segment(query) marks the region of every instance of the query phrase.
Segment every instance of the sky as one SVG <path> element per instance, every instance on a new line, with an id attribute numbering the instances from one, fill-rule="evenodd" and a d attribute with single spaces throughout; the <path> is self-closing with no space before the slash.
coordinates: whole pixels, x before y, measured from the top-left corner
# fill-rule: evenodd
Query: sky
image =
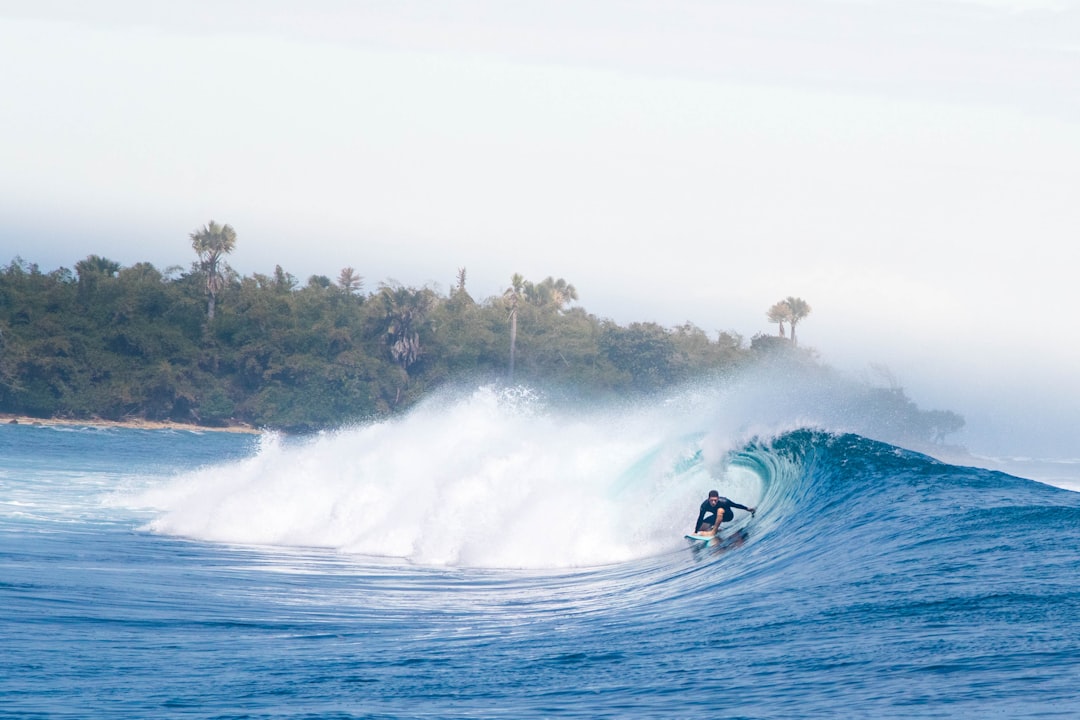
<path id="1" fill-rule="evenodd" d="M 962 441 L 981 453 L 1080 456 L 1080 334 L 1073 329 L 1080 212 L 1080 0 L 460 0 L 224 0 L 177 3 L 160 0 L 0 0 L 0 264 L 18 256 L 49 271 L 97 253 L 127 266 L 145 260 L 162 269 L 194 261 L 188 235 L 212 219 L 234 226 L 239 239 L 228 263 L 243 275 L 282 268 L 301 280 L 354 267 L 371 291 L 384 281 L 448 289 L 465 267 L 468 290 L 478 300 L 502 293 L 514 272 L 533 280 L 561 276 L 576 286 L 582 308 L 618 322 L 694 323 L 711 334 L 774 332 L 765 311 L 784 296 L 802 296 L 814 310 L 798 327 L 799 341 L 842 370 L 899 383 L 921 407 L 959 411 L 969 422 Z"/>

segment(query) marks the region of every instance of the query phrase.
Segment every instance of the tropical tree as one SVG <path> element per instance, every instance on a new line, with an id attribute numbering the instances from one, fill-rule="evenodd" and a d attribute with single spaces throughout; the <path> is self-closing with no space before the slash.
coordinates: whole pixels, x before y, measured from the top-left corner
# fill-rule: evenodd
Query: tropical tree
<path id="1" fill-rule="evenodd" d="M 671 332 L 654 322 L 635 322 L 624 328 L 610 321 L 604 321 L 600 339 L 601 347 L 614 367 L 626 375 L 629 385 L 626 389 L 641 392 L 651 392 L 662 388 L 677 380 L 677 369 L 674 362 L 675 348 Z"/>
<path id="2" fill-rule="evenodd" d="M 767 313 L 767 317 L 770 322 L 777 323 L 779 327 L 778 334 L 779 337 L 785 337 L 784 322 L 790 322 L 791 312 L 789 307 L 783 300 L 770 307 Z"/>
<path id="3" fill-rule="evenodd" d="M 97 255 L 93 254 L 82 260 L 78 261 L 74 266 L 78 277 L 78 292 L 80 299 L 83 303 L 89 302 L 89 298 L 96 292 L 99 280 L 103 278 L 114 278 L 121 268 L 119 263 Z"/>
<path id="4" fill-rule="evenodd" d="M 276 265 L 272 285 L 275 291 L 282 293 L 289 293 L 297 287 L 298 282 L 295 276 L 285 271 L 280 265 Z"/>
<path id="5" fill-rule="evenodd" d="M 526 300 L 529 285 L 521 274 L 515 273 L 511 279 L 511 286 L 504 291 L 503 299 L 506 304 L 510 326 L 510 347 L 509 370 L 509 380 L 513 380 L 515 365 L 518 311 L 521 303 Z"/>
<path id="6" fill-rule="evenodd" d="M 91 254 L 86 259 L 76 262 L 75 269 L 81 282 L 82 281 L 93 276 L 113 277 L 118 273 L 121 268 L 120 264 L 116 262 L 100 256 Z"/>
<path id="7" fill-rule="evenodd" d="M 419 328 L 435 304 L 435 294 L 427 289 L 414 291 L 404 287 L 383 285 L 381 293 L 386 318 L 389 322 L 387 329 L 388 341 L 392 358 L 405 372 L 420 357 L 423 349 L 420 342 Z"/>
<path id="8" fill-rule="evenodd" d="M 790 310 L 789 321 L 792 344 L 797 346 L 796 331 L 796 327 L 799 322 L 810 314 L 812 309 L 808 303 L 801 298 L 790 296 L 783 301 Z"/>
<path id="9" fill-rule="evenodd" d="M 793 345 L 797 345 L 796 332 L 796 327 L 799 322 L 811 313 L 811 308 L 807 302 L 801 298 L 790 296 L 772 305 L 767 312 L 767 317 L 770 322 L 775 322 L 779 324 L 779 337 L 784 337 L 784 321 L 789 324 L 791 332 L 791 341 Z"/>
<path id="10" fill-rule="evenodd" d="M 237 235 L 229 224 L 221 225 L 212 220 L 206 226 L 190 234 L 192 245 L 199 259 L 199 266 L 205 277 L 208 299 L 207 316 L 210 321 L 214 319 L 217 295 L 225 285 L 225 279 L 221 259 L 223 255 L 231 253 L 235 247 Z"/>
<path id="11" fill-rule="evenodd" d="M 511 279 L 511 286 L 504 291 L 502 298 L 503 303 L 506 308 L 511 331 L 510 350 L 509 379 L 513 379 L 515 368 L 519 316 L 524 304 L 541 310 L 560 314 L 565 310 L 565 306 L 578 298 L 576 289 L 563 278 L 556 279 L 550 276 L 539 283 L 533 283 L 524 279 L 521 274 L 515 273 Z"/>
<path id="12" fill-rule="evenodd" d="M 562 311 L 567 304 L 578 299 L 576 289 L 563 278 L 555 279 L 550 276 L 536 285 L 530 283 L 526 284 L 527 293 L 531 302 L 539 307 L 558 311 Z"/>

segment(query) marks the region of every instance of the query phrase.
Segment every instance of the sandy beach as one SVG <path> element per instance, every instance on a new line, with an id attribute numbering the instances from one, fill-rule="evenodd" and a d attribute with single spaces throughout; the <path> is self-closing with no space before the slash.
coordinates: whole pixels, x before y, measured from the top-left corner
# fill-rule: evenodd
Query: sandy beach
<path id="1" fill-rule="evenodd" d="M 122 421 L 116 421 L 96 419 L 39 418 L 17 415 L 0 413 L 0 424 L 41 425 L 48 425 L 82 427 L 120 427 L 137 429 L 160 430 L 183 430 L 199 432 L 209 432 L 260 433 L 259 429 L 245 425 L 234 425 L 219 427 L 214 427 L 172 422 L 160 422 L 137 419 Z"/>

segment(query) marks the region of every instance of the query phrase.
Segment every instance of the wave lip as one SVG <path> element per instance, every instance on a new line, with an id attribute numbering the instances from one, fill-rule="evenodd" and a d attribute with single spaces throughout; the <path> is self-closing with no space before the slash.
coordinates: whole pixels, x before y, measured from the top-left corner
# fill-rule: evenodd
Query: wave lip
<path id="1" fill-rule="evenodd" d="M 886 527 L 898 517 L 897 506 L 915 510 L 910 522 L 938 513 L 910 490 L 925 478 L 948 474 L 947 464 L 854 434 L 794 428 L 791 421 L 750 425 L 723 393 L 701 393 L 631 408 L 550 409 L 534 394 L 483 388 L 468 394 L 435 397 L 403 417 L 297 440 L 266 434 L 253 456 L 184 473 L 127 498 L 129 503 L 157 513 L 145 527 L 152 532 L 231 544 L 327 548 L 351 555 L 390 558 L 420 565 L 489 568 L 571 569 L 629 563 L 681 550 L 702 498 L 712 488 L 740 503 L 761 508 L 749 525 L 741 515 L 734 528 L 751 527 L 750 546 L 770 538 L 773 555 L 798 554 L 834 536 L 837 542 L 874 542 L 876 537 L 852 535 L 853 528 Z"/>

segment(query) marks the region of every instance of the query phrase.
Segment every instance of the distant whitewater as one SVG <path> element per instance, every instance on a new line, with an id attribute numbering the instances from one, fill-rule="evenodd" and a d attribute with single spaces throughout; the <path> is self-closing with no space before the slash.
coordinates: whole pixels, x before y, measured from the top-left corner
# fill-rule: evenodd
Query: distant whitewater
<path id="1" fill-rule="evenodd" d="M 777 388 L 717 386 L 623 407 L 554 408 L 528 389 L 483 388 L 437 396 L 402 417 L 305 438 L 119 429 L 0 426 L 0 636 L 5 637 L 5 671 L 0 678 L 0 717 L 671 718 L 722 712 L 733 717 L 1074 717 L 1080 713 L 1080 493 L 987 469 L 950 464 L 859 432 L 840 396 L 825 402 L 786 401 Z M 708 489 L 760 509 L 739 517 L 709 546 L 683 540 Z"/>

